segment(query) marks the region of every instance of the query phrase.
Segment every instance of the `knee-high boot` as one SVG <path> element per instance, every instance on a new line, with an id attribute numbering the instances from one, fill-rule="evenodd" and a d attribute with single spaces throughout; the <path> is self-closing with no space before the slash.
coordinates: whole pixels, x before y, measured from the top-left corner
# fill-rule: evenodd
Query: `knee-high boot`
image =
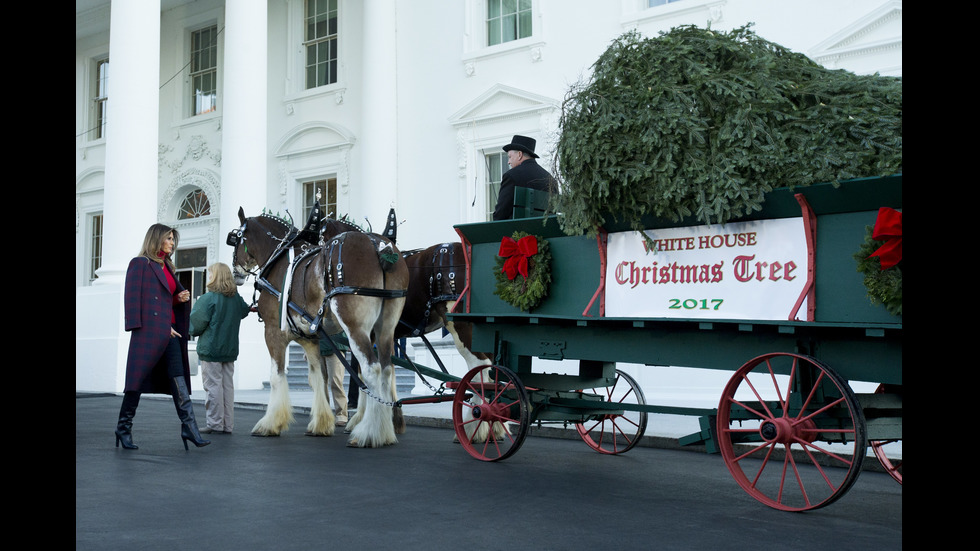
<path id="1" fill-rule="evenodd" d="M 204 440 L 201 435 L 195 418 L 192 405 L 187 388 L 185 380 L 183 376 L 179 376 L 171 379 L 171 384 L 173 391 L 173 398 L 179 419 L 182 423 L 181 430 L 181 437 L 186 450 L 188 448 L 187 441 L 190 440 L 195 446 L 200 447 L 205 446 L 211 443 L 209 440 Z"/>
<path id="2" fill-rule="evenodd" d="M 115 430 L 116 440 L 116 447 L 122 446 L 125 449 L 139 449 L 133 442 L 131 430 L 136 410 L 140 400 L 140 392 L 124 392 L 123 400 L 119 415 L 119 419 Z"/>

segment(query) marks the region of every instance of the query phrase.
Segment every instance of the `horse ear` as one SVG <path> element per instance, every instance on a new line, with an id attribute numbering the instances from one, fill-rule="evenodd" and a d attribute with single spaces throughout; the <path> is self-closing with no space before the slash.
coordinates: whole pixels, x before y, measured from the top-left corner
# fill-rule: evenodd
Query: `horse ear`
<path id="1" fill-rule="evenodd" d="M 241 223 L 244 224 L 245 222 L 245 218 L 244 211 L 242 207 L 240 207 L 238 213 L 239 218 Z"/>

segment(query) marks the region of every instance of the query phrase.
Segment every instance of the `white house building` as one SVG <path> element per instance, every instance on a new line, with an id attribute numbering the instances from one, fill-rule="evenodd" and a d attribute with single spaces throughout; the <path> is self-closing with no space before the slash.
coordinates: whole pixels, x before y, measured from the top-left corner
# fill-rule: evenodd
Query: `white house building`
<path id="1" fill-rule="evenodd" d="M 122 287 L 127 262 L 138 253 L 146 228 L 158 221 L 180 229 L 177 260 L 182 280 L 197 295 L 203 292 L 204 268 L 215 261 L 232 262 L 225 235 L 238 226 L 238 208 L 253 216 L 265 208 L 304 221 L 314 193 L 321 192 L 331 213 L 382 229 L 390 207 L 397 209 L 399 247 L 406 250 L 458 239 L 453 225 L 488 220 L 495 203 L 495 185 L 507 163 L 502 147 L 516 133 L 536 138 L 542 166 L 549 167 L 561 102 L 572 84 L 586 77 L 592 64 L 613 39 L 634 28 L 647 37 L 686 23 L 725 31 L 751 23 L 757 35 L 806 55 L 822 65 L 863 74 L 902 75 L 902 0 L 76 0 L 76 178 L 75 182 L 76 390 L 122 392 L 129 335 L 123 329 Z M 235 387 L 255 390 L 268 380 L 270 362 L 255 315 L 244 321 Z M 250 282 L 241 291 L 247 302 L 253 297 Z"/>

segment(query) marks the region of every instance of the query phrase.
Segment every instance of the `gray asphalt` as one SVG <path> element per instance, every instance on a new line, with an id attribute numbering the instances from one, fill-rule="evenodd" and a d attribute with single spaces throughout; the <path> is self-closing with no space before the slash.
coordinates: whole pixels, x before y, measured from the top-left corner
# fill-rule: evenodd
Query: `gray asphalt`
<path id="1" fill-rule="evenodd" d="M 902 486 L 882 472 L 864 472 L 843 498 L 828 507 L 804 513 L 781 512 L 760 504 L 737 486 L 719 455 L 641 445 L 620 456 L 600 455 L 576 439 L 545 438 L 533 432 L 514 456 L 496 463 L 479 462 L 452 442 L 452 430 L 437 420 L 423 423 L 406 412 L 411 424 L 396 445 L 380 449 L 348 449 L 345 436 L 309 437 L 302 433 L 308 418 L 300 407 L 292 430 L 277 438 L 250 437 L 247 431 L 263 414 L 263 407 L 244 404 L 236 410 L 236 434 L 209 435 L 212 445 L 184 450 L 173 405 L 167 397 L 144 396 L 135 419 L 134 438 L 140 450 L 115 449 L 113 431 L 121 398 L 114 394 L 76 394 L 76 550 L 184 549 L 218 551 L 336 549 L 477 550 L 790 549 L 797 550 L 902 549 Z M 199 420 L 204 406 L 194 403 Z"/>

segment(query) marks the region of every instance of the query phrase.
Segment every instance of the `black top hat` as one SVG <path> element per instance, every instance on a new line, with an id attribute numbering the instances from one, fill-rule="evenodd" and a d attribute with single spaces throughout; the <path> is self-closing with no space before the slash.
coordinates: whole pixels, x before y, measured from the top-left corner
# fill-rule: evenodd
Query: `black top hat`
<path id="1" fill-rule="evenodd" d="M 525 136 L 518 135 L 514 135 L 510 144 L 503 146 L 503 151 L 518 150 L 523 152 L 534 158 L 539 158 L 539 156 L 533 152 L 536 144 L 536 140 Z"/>

